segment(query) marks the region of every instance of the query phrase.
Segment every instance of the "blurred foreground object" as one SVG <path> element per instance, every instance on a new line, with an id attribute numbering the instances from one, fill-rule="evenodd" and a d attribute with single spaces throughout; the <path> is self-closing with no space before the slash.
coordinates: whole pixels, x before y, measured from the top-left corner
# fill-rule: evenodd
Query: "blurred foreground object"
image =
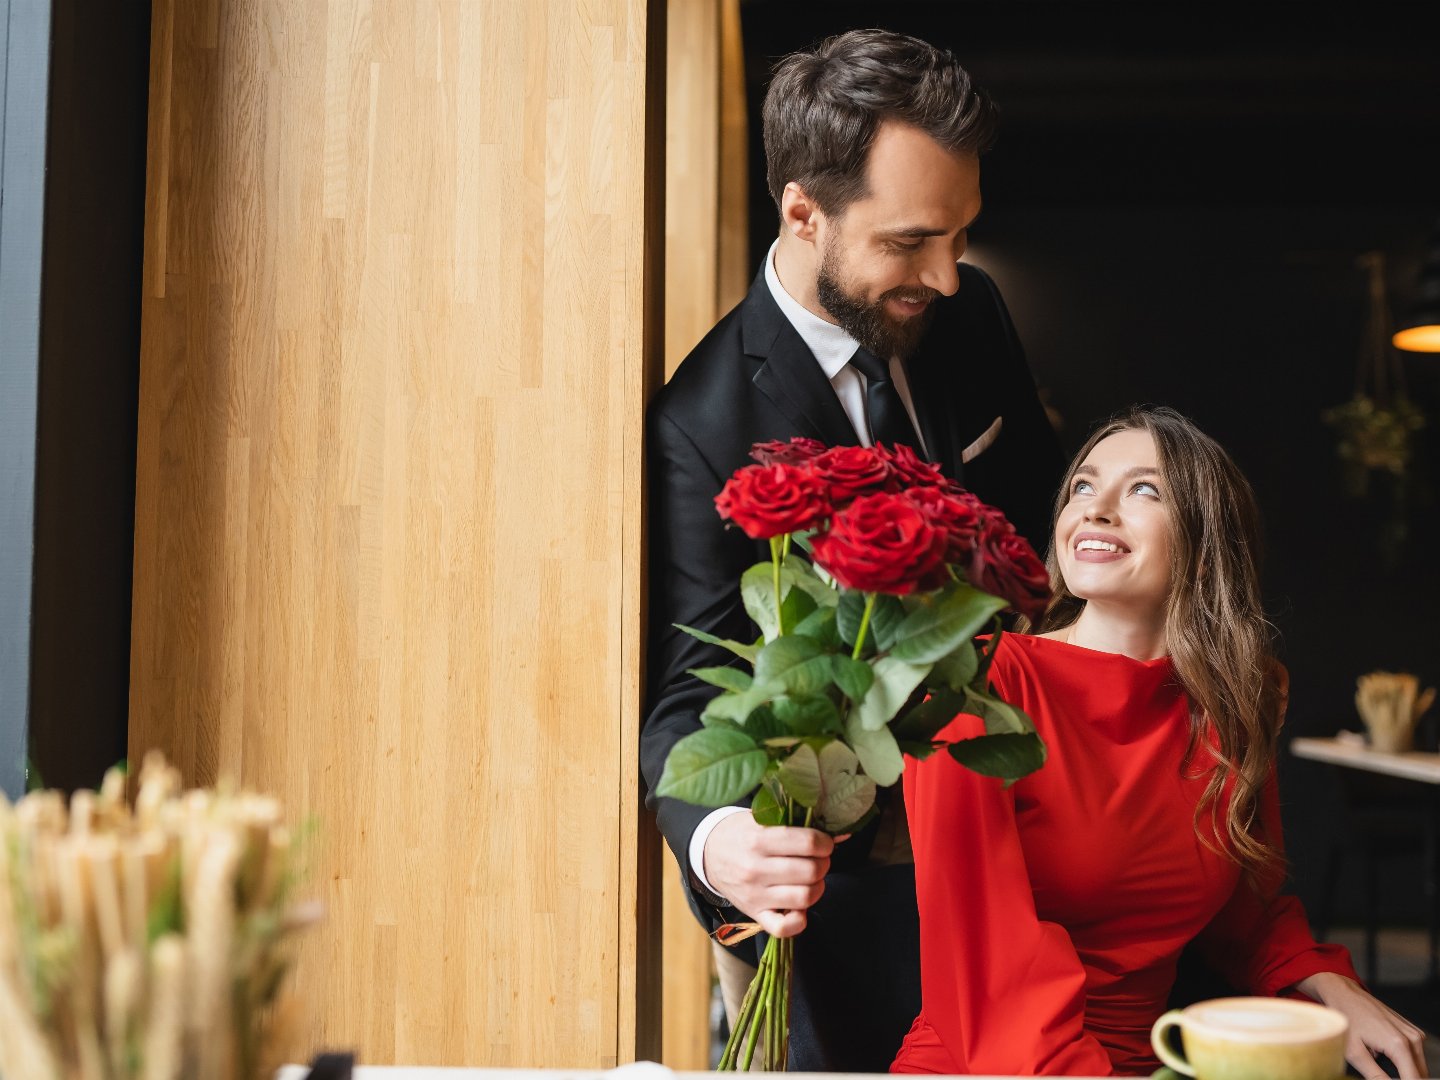
<path id="1" fill-rule="evenodd" d="M 1356 707 L 1366 727 L 1372 749 L 1400 753 L 1411 750 L 1416 723 L 1434 701 L 1437 692 L 1433 687 L 1420 694 L 1418 677 L 1403 673 L 1374 672 L 1357 678 Z"/>
<path id="2" fill-rule="evenodd" d="M 133 809 L 125 801 L 125 773 L 110 769 L 99 792 L 77 791 L 67 807 L 61 792 L 29 793 L 13 807 L 0 798 L 0 1073 L 8 1080 L 158 1080 L 201 1077 L 211 1080 L 250 1080 L 273 1074 L 286 1015 L 279 1001 L 294 932 L 318 919 L 318 908 L 291 904 L 298 859 L 275 799 L 227 788 L 181 792 L 180 774 L 153 751 L 145 760 Z"/>

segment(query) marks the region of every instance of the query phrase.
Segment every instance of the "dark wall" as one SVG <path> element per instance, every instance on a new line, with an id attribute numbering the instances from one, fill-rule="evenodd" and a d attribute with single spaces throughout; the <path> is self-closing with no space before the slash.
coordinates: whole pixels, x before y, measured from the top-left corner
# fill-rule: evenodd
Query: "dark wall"
<path id="1" fill-rule="evenodd" d="M 775 210 L 765 191 L 757 114 L 773 59 L 844 28 L 875 25 L 910 32 L 952 49 L 1001 105 L 1001 140 L 982 167 L 985 208 L 967 256 L 993 273 L 1009 302 L 1038 380 L 1063 421 L 1062 439 L 1074 449 L 1095 421 L 1134 402 L 1172 404 L 1229 447 L 1256 486 L 1267 524 L 1266 592 L 1292 678 L 1289 734 L 1324 734 L 1360 726 L 1352 705 L 1355 676 L 1377 668 L 1414 671 L 1432 685 L 1440 681 L 1440 637 L 1432 624 L 1440 593 L 1440 520 L 1435 493 L 1440 452 L 1440 357 L 1411 356 L 1404 362 L 1411 393 L 1430 418 L 1408 500 L 1398 507 L 1380 492 L 1359 500 L 1343 494 L 1333 435 L 1319 414 L 1351 396 L 1366 314 L 1366 284 L 1355 258 L 1370 249 L 1387 254 L 1393 300 L 1403 302 L 1440 203 L 1433 158 L 1440 145 L 1440 65 L 1434 61 L 1435 18 L 1422 5 L 1374 3 L 1325 12 L 1315 5 L 1120 4 L 1040 2 L 835 4 L 823 8 L 755 0 L 743 8 L 752 124 L 752 249 L 756 265 L 775 233 Z M 1329 771 L 1285 755 L 1280 764 L 1287 830 L 1298 890 L 1313 909 L 1320 901 L 1320 870 L 1329 838 L 1343 819 Z M 1415 860 L 1390 863 L 1383 892 L 1386 915 L 1419 922 L 1424 913 Z M 1341 918 L 1356 918 L 1360 891 L 1351 875 L 1339 898 Z M 1386 532 L 1398 519 L 1409 535 L 1385 548 Z"/>
<path id="2" fill-rule="evenodd" d="M 30 752 L 46 785 L 68 788 L 97 785 L 105 769 L 126 756 L 129 652 L 149 34 L 149 2 L 89 4 L 76 0 L 54 0 L 43 269 L 31 678 Z"/>

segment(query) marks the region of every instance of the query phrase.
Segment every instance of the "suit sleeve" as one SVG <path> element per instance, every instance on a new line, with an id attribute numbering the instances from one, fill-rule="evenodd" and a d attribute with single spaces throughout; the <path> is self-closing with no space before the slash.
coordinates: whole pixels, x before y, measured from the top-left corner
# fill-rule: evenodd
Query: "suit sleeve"
<path id="1" fill-rule="evenodd" d="M 1085 971 L 1067 932 L 1059 924 L 1039 919 L 1016 823 L 1014 789 L 971 772 L 941 751 L 923 762 L 908 760 L 903 783 L 914 851 L 919 912 L 923 1009 L 895 1067 L 902 1070 L 960 1074 L 1109 1076 L 1113 1072 L 1107 1053 L 1095 1038 L 1084 1031 Z M 962 714 L 939 737 L 950 740 L 984 733 L 982 721 Z"/>
<path id="2" fill-rule="evenodd" d="M 647 789 L 646 800 L 679 863 L 695 914 L 713 927 L 734 913 L 699 884 L 689 865 L 688 848 L 691 835 L 710 809 L 655 795 L 668 753 L 677 741 L 701 727 L 699 715 L 717 690 L 686 673 L 688 669 L 737 663 L 737 658 L 727 651 L 701 642 L 674 627 L 677 623 L 702 629 L 722 638 L 750 641 L 758 634 L 743 607 L 738 588 L 741 573 L 756 560 L 752 542 L 737 530 L 726 530 L 712 503 L 724 481 L 683 430 L 663 412 L 651 411 L 648 442 L 649 542 L 649 581 L 648 714 L 641 735 L 641 765 Z"/>
<path id="3" fill-rule="evenodd" d="M 1243 875 L 1229 900 L 1194 943 L 1204 960 L 1236 986 L 1258 995 L 1278 995 L 1304 978 L 1322 972 L 1333 972 L 1360 981 L 1347 950 L 1339 945 L 1315 942 L 1303 907 L 1297 897 L 1279 892 L 1284 873 L 1278 869 L 1254 885 Z M 1275 773 L 1273 767 L 1261 792 L 1259 811 L 1264 836 L 1283 854 L 1280 807 Z"/>

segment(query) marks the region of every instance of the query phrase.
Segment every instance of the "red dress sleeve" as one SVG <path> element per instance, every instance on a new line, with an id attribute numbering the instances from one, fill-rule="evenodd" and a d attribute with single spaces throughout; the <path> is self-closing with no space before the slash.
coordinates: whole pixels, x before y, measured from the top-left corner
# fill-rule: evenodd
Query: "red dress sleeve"
<path id="1" fill-rule="evenodd" d="M 914 851 L 919 914 L 923 1009 L 892 1070 L 949 1073 L 1110 1076 L 1113 1068 L 1103 1046 L 1084 1030 L 1086 974 L 1065 928 L 1038 918 L 1017 825 L 1013 792 L 997 780 L 970 773 L 942 751 L 923 762 L 908 761 L 904 780 L 906 805 Z M 960 739 L 984 733 L 981 720 L 961 715 L 940 734 L 942 739 Z"/>
<path id="2" fill-rule="evenodd" d="M 1316 943 L 1311 933 L 1305 912 L 1297 897 L 1279 894 L 1284 875 L 1279 869 L 1256 887 L 1242 875 L 1230 899 L 1195 940 L 1206 961 L 1237 987 L 1259 995 L 1276 995 L 1305 978 L 1321 972 L 1333 972 L 1359 981 L 1348 951 L 1340 945 Z M 1258 810 L 1264 837 L 1284 856 L 1277 780 L 1273 766 L 1261 791 Z"/>

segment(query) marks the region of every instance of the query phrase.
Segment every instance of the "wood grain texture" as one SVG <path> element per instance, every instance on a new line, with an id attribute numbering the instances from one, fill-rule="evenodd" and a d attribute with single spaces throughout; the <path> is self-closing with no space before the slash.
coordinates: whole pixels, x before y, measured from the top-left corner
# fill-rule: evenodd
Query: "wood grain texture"
<path id="1" fill-rule="evenodd" d="M 604 1068 L 648 1045 L 653 999 L 653 831 L 641 828 L 636 764 L 642 656 L 642 411 L 660 369 L 660 324 L 646 292 L 660 230 L 653 71 L 647 88 L 647 0 L 154 0 L 129 747 L 133 758 L 158 745 L 197 783 L 231 775 L 281 796 L 293 817 L 318 820 L 310 886 L 328 905 L 328 923 L 302 947 L 295 987 L 312 1012 L 302 1047 L 350 1047 L 367 1062 Z"/>
<path id="2" fill-rule="evenodd" d="M 666 139 L 665 368 L 667 378 L 720 317 L 742 298 L 748 286 L 744 80 L 739 0 L 669 0 Z M 709 939 L 688 908 L 676 863 L 667 850 L 663 877 L 664 967 L 663 1061 L 672 1068 L 702 1070 L 708 1066 L 710 1053 L 710 1010 L 713 967 Z"/>

